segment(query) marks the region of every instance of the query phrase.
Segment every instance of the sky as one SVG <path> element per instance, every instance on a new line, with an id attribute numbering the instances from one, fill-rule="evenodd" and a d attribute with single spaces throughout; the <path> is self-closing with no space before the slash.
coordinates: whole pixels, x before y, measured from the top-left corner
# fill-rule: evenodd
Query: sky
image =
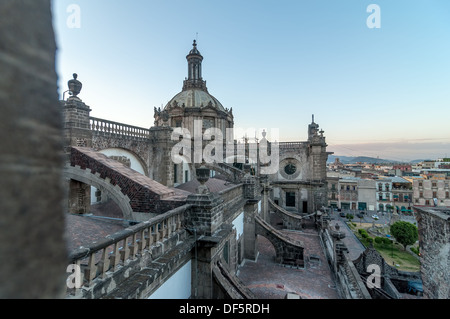
<path id="1" fill-rule="evenodd" d="M 203 75 L 210 93 L 227 108 L 233 108 L 235 128 L 278 130 L 280 141 L 305 141 L 312 114 L 324 133 L 329 151 L 339 156 L 369 156 L 401 161 L 450 157 L 450 1 L 446 0 L 382 0 L 317 0 L 313 1 L 293 0 L 84 0 L 53 0 L 52 7 L 57 48 L 57 71 L 60 98 L 67 97 L 67 82 L 75 72 L 84 86 L 79 96 L 92 109 L 91 116 L 146 128 L 154 125 L 154 107 L 162 107 L 181 90 L 187 71 L 186 57 L 195 38 L 203 58 Z"/>

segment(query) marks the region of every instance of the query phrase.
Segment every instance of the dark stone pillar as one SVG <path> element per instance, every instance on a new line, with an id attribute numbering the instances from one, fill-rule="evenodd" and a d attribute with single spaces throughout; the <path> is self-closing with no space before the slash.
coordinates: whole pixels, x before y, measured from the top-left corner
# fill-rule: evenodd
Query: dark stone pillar
<path id="1" fill-rule="evenodd" d="M 255 217 L 257 213 L 257 205 L 253 204 L 246 204 L 244 207 L 244 258 L 251 260 L 256 261 L 257 255 L 258 254 L 257 247 L 257 238 L 255 221 Z"/>
<path id="2" fill-rule="evenodd" d="M 65 142 L 66 146 L 92 147 L 92 132 L 90 126 L 90 113 L 91 109 L 76 96 L 72 96 L 65 101 L 60 102 L 63 110 L 64 132 Z"/>
<path id="3" fill-rule="evenodd" d="M 163 126 L 161 127 L 150 127 L 150 139 L 152 142 L 152 146 L 150 147 L 149 166 L 149 177 L 162 184 L 169 187 L 174 187 L 174 163 L 171 157 L 171 153 L 172 147 L 178 142 L 170 140 L 173 130 L 170 126 Z"/>
<path id="4" fill-rule="evenodd" d="M 89 214 L 91 205 L 90 202 L 91 197 L 90 194 L 91 189 L 89 185 L 75 180 L 69 180 L 69 186 L 68 205 L 69 213 L 76 214 Z"/>

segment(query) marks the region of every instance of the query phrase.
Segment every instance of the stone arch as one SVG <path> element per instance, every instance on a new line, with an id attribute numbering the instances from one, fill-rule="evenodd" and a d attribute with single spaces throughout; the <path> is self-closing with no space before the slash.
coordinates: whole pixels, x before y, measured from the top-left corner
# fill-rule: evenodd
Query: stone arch
<path id="1" fill-rule="evenodd" d="M 120 208 L 123 214 L 124 219 L 133 220 L 133 212 L 132 208 L 130 204 L 130 200 L 128 196 L 123 194 L 120 187 L 116 185 L 112 185 L 108 179 L 102 179 L 99 173 L 92 174 L 90 168 L 84 169 L 79 168 L 81 167 L 75 167 L 68 165 L 64 168 L 63 176 L 68 180 L 75 180 L 102 190 L 104 190 L 109 194 L 111 198 Z"/>
<path id="2" fill-rule="evenodd" d="M 281 262 L 283 253 L 282 247 L 280 241 L 275 239 L 273 235 L 266 225 L 260 221 L 256 220 L 255 221 L 256 232 L 255 234 L 263 237 L 267 239 L 272 245 L 275 250 L 275 259 L 279 262 Z"/>
<path id="3" fill-rule="evenodd" d="M 149 151 L 150 144 L 147 139 L 142 139 L 127 138 L 118 136 L 114 136 L 101 134 L 99 132 L 93 131 L 92 142 L 92 147 L 95 151 L 100 152 L 110 149 L 120 150 L 128 153 L 137 158 L 138 161 L 143 168 L 146 177 L 150 175 L 149 167 L 149 160 L 150 149 Z"/>
<path id="4" fill-rule="evenodd" d="M 120 147 L 109 147 L 97 151 L 111 158 L 123 156 L 129 157 L 131 165 L 129 167 L 143 175 L 148 176 L 148 168 L 144 160 L 137 153 L 132 150 L 126 148 Z"/>
<path id="5" fill-rule="evenodd" d="M 302 266 L 304 262 L 304 248 L 301 242 L 294 241 L 282 233 L 278 231 L 260 217 L 255 215 L 255 234 L 260 235 L 264 237 L 269 240 L 275 249 L 276 257 L 275 257 L 277 262 L 287 264 L 292 263 L 298 266 Z"/>
<path id="6" fill-rule="evenodd" d="M 134 170 L 143 175 L 148 176 L 148 168 L 142 158 L 137 154 L 133 151 L 126 148 L 120 147 L 109 147 L 99 150 L 98 152 L 110 158 L 118 161 Z M 101 190 L 95 186 L 91 185 L 91 204 L 100 202 L 104 200 Z M 100 200 L 96 195 L 98 190 L 100 190 Z M 126 157 L 127 161 L 123 161 Z"/>

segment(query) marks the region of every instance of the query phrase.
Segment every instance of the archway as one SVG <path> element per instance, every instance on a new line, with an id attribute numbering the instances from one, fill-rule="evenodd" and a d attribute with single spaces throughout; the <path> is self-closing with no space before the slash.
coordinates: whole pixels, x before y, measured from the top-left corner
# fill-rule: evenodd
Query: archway
<path id="1" fill-rule="evenodd" d="M 144 161 L 134 152 L 130 150 L 122 148 L 108 148 L 97 151 L 103 154 L 109 158 L 119 161 L 119 162 L 143 175 L 148 176 L 148 169 L 146 166 Z M 92 204 L 104 202 L 108 199 L 108 195 L 103 193 L 101 189 L 91 185 L 90 193 L 91 203 Z"/>
<path id="2" fill-rule="evenodd" d="M 90 173 L 90 170 L 84 170 L 77 167 L 70 166 L 66 166 L 64 169 L 63 175 L 69 183 L 72 179 L 73 180 L 83 183 L 83 184 L 92 186 L 107 192 L 110 197 L 120 208 L 123 214 L 124 219 L 129 220 L 134 220 L 133 215 L 133 211 L 131 206 L 129 197 L 123 194 L 118 186 L 115 186 L 105 179 L 100 178 L 99 175 Z M 72 189 L 68 196 L 69 202 L 74 202 L 78 200 L 78 194 L 75 194 L 76 190 Z M 81 205 L 90 206 L 90 203 L 78 203 Z M 68 207 L 71 209 L 77 210 L 77 208 Z"/>

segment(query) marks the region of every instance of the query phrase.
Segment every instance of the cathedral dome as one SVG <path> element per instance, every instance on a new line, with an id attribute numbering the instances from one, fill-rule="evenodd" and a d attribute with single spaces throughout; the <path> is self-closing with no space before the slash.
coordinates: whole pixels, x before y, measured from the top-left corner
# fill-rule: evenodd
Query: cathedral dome
<path id="1" fill-rule="evenodd" d="M 201 89 L 194 88 L 190 88 L 182 91 L 173 97 L 168 103 L 164 109 L 168 110 L 175 107 L 188 108 L 200 108 L 200 109 L 208 107 L 216 109 L 224 112 L 226 111 L 222 104 L 213 96 L 207 92 Z"/>
<path id="2" fill-rule="evenodd" d="M 186 57 L 188 64 L 188 74 L 183 83 L 182 91 L 177 94 L 167 103 L 163 109 L 155 109 L 155 126 L 168 126 L 176 127 L 181 126 L 191 130 L 195 120 L 204 120 L 204 127 L 209 127 L 213 125 L 223 130 L 233 127 L 233 118 L 232 109 L 227 109 L 213 96 L 208 91 L 205 81 L 202 76 L 202 65 L 203 57 L 198 50 L 196 41 L 194 39 L 193 48 Z"/>

